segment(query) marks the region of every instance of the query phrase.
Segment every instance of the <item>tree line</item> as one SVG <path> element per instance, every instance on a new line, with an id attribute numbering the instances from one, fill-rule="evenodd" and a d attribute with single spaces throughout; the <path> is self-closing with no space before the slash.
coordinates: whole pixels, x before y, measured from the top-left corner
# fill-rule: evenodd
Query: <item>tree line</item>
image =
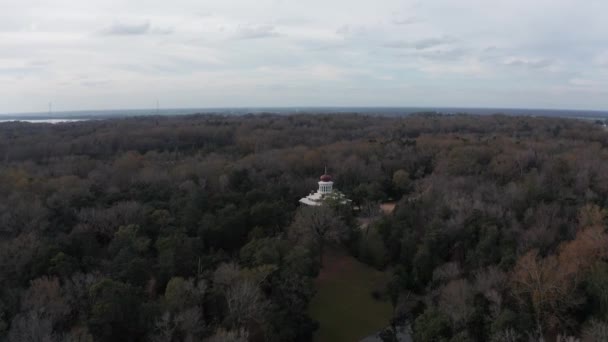
<path id="1" fill-rule="evenodd" d="M 450 115 L 428 113 L 401 117 L 368 116 L 353 114 L 142 117 L 57 124 L 0 123 L 0 293 L 0 339 L 24 341 L 309 341 L 318 326 L 307 314 L 307 306 L 314 293 L 313 280 L 322 266 L 324 248 L 343 248 L 362 261 L 391 274 L 391 281 L 378 295 L 393 302 L 393 325 L 411 324 L 416 341 L 519 341 L 573 337 L 600 340 L 608 334 L 608 247 L 605 226 L 608 185 L 608 137 L 602 129 L 584 121 L 533 117 Z M 298 207 L 298 199 L 317 187 L 316 181 L 327 164 L 337 185 L 360 211 L 333 205 L 317 209 Z M 379 215 L 377 203 L 390 200 L 398 201 L 393 215 Z M 369 217 L 369 227 L 360 229 L 355 216 Z M 388 341 L 393 337 L 390 326 L 383 335 Z"/>

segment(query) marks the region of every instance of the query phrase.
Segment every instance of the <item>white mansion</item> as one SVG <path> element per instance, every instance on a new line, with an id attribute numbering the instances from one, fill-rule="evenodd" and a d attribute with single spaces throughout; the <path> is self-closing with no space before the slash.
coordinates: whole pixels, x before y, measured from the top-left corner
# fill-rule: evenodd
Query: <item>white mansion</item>
<path id="1" fill-rule="evenodd" d="M 299 202 L 305 205 L 312 206 L 319 206 L 328 201 L 341 204 L 348 204 L 352 201 L 346 198 L 344 194 L 337 190 L 333 189 L 333 183 L 332 178 L 327 172 L 327 167 L 324 174 L 320 177 L 319 186 L 318 190 L 316 192 L 312 191 L 309 195 L 305 197 L 300 199 Z"/>

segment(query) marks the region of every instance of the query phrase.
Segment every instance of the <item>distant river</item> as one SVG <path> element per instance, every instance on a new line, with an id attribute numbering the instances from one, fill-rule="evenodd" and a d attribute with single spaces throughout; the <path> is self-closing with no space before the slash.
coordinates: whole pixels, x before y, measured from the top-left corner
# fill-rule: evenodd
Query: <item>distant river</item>
<path id="1" fill-rule="evenodd" d="M 43 112 L 35 113 L 0 113 L 0 122 L 11 121 L 19 121 L 39 123 L 51 123 L 68 122 L 92 119 L 102 119 L 144 116 L 165 116 L 199 114 L 241 115 L 266 113 L 282 115 L 291 114 L 310 114 L 321 113 L 330 114 L 353 113 L 388 116 L 403 116 L 420 112 L 450 114 L 465 113 L 479 115 L 503 114 L 508 115 L 541 116 L 574 118 L 598 120 L 606 120 L 608 116 L 608 111 L 590 110 L 531 109 L 503 108 L 427 107 L 240 107 L 238 108 L 176 108 L 105 110 L 67 111 L 58 111 L 51 114 Z"/>
<path id="2" fill-rule="evenodd" d="M 50 124 L 63 123 L 69 122 L 86 121 L 90 119 L 18 119 L 20 120 L 14 119 L 0 119 L 0 123 L 5 122 L 13 122 L 17 121 L 19 122 L 40 123 L 52 123 Z"/>

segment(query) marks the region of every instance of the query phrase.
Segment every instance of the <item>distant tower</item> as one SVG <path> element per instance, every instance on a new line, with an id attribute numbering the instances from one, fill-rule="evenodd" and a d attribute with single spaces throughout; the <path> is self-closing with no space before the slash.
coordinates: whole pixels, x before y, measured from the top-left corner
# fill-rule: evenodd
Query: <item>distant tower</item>
<path id="1" fill-rule="evenodd" d="M 320 177 L 320 181 L 318 182 L 319 186 L 319 188 L 318 192 L 321 194 L 328 194 L 332 192 L 333 190 L 333 183 L 332 178 L 327 172 L 327 167 L 325 167 L 325 171 L 323 175 Z"/>
<path id="2" fill-rule="evenodd" d="M 318 206 L 322 205 L 329 200 L 335 203 L 349 205 L 351 202 L 344 194 L 337 190 L 333 189 L 333 181 L 331 176 L 327 172 L 327 167 L 325 167 L 325 171 L 323 175 L 320 176 L 318 184 L 320 186 L 316 192 L 311 192 L 307 197 L 301 198 L 299 202 L 302 204 L 310 206 Z"/>

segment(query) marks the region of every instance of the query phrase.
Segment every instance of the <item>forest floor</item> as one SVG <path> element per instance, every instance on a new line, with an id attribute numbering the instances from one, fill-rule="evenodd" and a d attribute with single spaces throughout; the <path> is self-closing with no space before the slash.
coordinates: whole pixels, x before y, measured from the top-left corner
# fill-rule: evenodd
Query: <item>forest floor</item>
<path id="1" fill-rule="evenodd" d="M 326 252 L 324 259 L 324 266 L 315 282 L 317 293 L 310 303 L 309 312 L 312 318 L 318 321 L 320 325 L 314 340 L 318 342 L 332 341 L 336 342 L 345 341 L 357 341 L 387 326 L 392 312 L 391 304 L 387 301 L 380 301 L 373 298 L 371 292 L 376 289 L 382 289 L 387 280 L 387 275 L 364 264 L 343 252 L 334 251 Z"/>

